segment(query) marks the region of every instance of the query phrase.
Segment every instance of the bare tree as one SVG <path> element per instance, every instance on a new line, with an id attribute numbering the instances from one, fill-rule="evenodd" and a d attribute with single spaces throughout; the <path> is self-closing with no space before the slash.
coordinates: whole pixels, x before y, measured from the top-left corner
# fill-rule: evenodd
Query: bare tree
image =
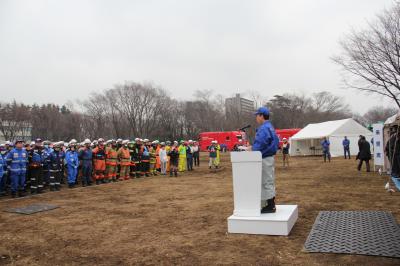
<path id="1" fill-rule="evenodd" d="M 382 14 L 378 15 L 376 20 L 368 24 L 368 28 L 364 30 L 358 31 L 353 30 L 340 43 L 343 50 L 342 54 L 333 57 L 333 60 L 342 67 L 345 72 L 344 77 L 344 82 L 349 88 L 353 88 L 370 93 L 378 94 L 393 99 L 399 108 L 400 106 L 400 80 L 400 4 L 395 4 L 391 9 L 385 10 Z"/>
<path id="2" fill-rule="evenodd" d="M 388 118 L 391 116 L 392 116 L 397 113 L 397 112 L 396 108 L 391 107 L 375 106 L 371 108 L 364 114 L 364 119 L 370 124 L 379 122 L 383 122 Z"/>
<path id="3" fill-rule="evenodd" d="M 30 120 L 30 107 L 26 105 L 16 103 L 16 101 L 11 102 L 13 103 L 7 104 L 0 104 L 0 130 L 5 139 L 12 141 L 14 141 L 17 137 L 25 139 L 29 135 L 31 126 L 29 122 Z"/>

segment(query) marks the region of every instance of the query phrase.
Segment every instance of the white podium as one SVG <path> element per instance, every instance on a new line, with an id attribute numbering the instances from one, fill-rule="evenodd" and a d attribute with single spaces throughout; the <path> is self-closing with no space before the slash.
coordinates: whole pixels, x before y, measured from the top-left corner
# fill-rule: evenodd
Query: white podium
<path id="1" fill-rule="evenodd" d="M 298 217 L 298 209 L 297 205 L 276 205 L 277 213 L 261 214 L 261 190 L 262 160 L 261 153 L 257 151 L 253 152 L 231 152 L 231 156 L 233 179 L 234 209 L 233 215 L 228 218 L 228 233 L 235 233 L 256 234 L 277 235 L 289 235 L 290 232 Z"/>

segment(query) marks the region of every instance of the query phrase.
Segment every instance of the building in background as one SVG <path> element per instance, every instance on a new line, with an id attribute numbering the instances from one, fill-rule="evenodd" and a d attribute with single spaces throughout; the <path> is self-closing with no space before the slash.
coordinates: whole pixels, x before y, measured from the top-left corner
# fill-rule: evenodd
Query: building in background
<path id="1" fill-rule="evenodd" d="M 14 141 L 17 139 L 21 139 L 26 141 L 30 141 L 31 139 L 32 126 L 31 123 L 24 121 L 0 121 L 0 143 L 2 143 L 6 141 Z"/>
<path id="2" fill-rule="evenodd" d="M 235 97 L 225 99 L 225 110 L 227 118 L 234 116 L 246 116 L 250 115 L 255 112 L 253 111 L 255 110 L 254 101 L 244 98 L 240 97 L 239 93 L 235 95 Z"/>

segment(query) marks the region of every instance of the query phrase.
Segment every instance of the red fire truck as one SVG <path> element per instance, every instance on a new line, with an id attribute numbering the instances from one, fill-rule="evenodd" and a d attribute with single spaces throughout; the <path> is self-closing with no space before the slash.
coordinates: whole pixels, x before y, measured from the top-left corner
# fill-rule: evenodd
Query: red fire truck
<path id="1" fill-rule="evenodd" d="M 297 133 L 302 129 L 299 128 L 294 128 L 290 129 L 276 129 L 276 133 L 279 139 L 279 147 L 281 147 L 283 138 L 286 138 L 288 141 L 290 137 L 291 137 Z"/>
<path id="2" fill-rule="evenodd" d="M 228 151 L 232 151 L 235 144 L 239 144 L 240 138 L 242 141 L 241 145 L 249 145 L 247 137 L 246 132 L 239 130 L 238 131 L 218 132 L 203 132 L 199 134 L 199 145 L 201 151 L 207 151 L 208 146 L 210 146 L 212 140 L 217 140 L 219 145 L 223 147 L 225 146 Z M 302 129 L 296 128 L 292 129 L 276 129 L 276 133 L 279 139 L 279 147 L 281 147 L 283 138 L 287 138 L 288 139 L 294 135 Z"/>
<path id="3" fill-rule="evenodd" d="M 235 144 L 239 144 L 239 140 L 242 140 L 242 144 L 248 144 L 246 133 L 243 131 L 230 131 L 226 132 L 203 132 L 199 134 L 199 142 L 200 150 L 203 151 L 207 151 L 207 147 L 211 145 L 211 141 L 216 140 L 217 140 L 219 145 L 222 146 L 221 148 L 225 146 L 228 151 L 232 150 Z"/>

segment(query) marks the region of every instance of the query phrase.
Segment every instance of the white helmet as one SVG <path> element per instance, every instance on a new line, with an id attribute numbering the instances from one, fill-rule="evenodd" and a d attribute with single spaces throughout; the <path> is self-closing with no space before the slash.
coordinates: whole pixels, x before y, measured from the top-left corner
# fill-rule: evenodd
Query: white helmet
<path id="1" fill-rule="evenodd" d="M 106 141 L 102 138 L 99 138 L 98 141 L 98 143 Z"/>
<path id="2" fill-rule="evenodd" d="M 122 143 L 124 145 L 128 144 L 129 142 L 129 140 L 123 140 Z"/>
<path id="3" fill-rule="evenodd" d="M 145 142 L 145 143 L 149 142 L 149 139 L 144 139 L 143 142 Z"/>
<path id="4" fill-rule="evenodd" d="M 83 144 L 91 144 L 91 143 L 90 139 L 85 139 L 83 142 Z"/>

